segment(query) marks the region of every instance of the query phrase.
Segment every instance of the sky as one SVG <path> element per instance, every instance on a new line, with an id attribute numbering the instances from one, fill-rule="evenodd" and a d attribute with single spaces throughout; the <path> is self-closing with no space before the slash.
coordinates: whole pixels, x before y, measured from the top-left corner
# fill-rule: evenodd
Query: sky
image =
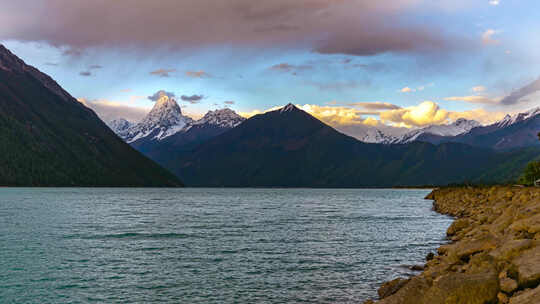
<path id="1" fill-rule="evenodd" d="M 432 124 L 445 124 L 462 117 L 488 124 L 502 118 L 505 114 L 528 110 L 539 105 L 540 75 L 540 2 L 533 0 L 262 0 L 168 0 L 154 1 L 132 0 L 18 0 L 0 0 L 0 42 L 28 63 L 50 75 L 72 95 L 89 105 L 106 121 L 120 117 L 137 122 L 153 107 L 152 95 L 161 90 L 174 94 L 184 112 L 196 118 L 213 109 L 228 107 L 245 116 L 250 116 L 291 102 L 333 126 L 352 135 L 363 132 L 367 128 L 417 128 Z"/>

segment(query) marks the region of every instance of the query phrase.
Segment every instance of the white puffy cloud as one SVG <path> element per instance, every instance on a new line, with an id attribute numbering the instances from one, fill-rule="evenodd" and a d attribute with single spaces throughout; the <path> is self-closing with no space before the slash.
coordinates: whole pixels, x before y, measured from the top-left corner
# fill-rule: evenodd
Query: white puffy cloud
<path id="1" fill-rule="evenodd" d="M 447 122 L 449 116 L 449 112 L 439 107 L 435 102 L 429 101 L 424 101 L 418 105 L 394 110 L 385 111 L 380 113 L 381 121 L 396 125 L 410 127 L 420 127 L 435 124 L 441 124 Z"/>

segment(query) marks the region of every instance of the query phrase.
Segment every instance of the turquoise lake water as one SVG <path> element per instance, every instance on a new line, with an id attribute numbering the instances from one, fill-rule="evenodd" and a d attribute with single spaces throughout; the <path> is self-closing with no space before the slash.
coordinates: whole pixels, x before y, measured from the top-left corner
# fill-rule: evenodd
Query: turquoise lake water
<path id="1" fill-rule="evenodd" d="M 376 290 L 382 281 L 413 274 L 406 265 L 423 264 L 426 254 L 445 242 L 445 232 L 452 219 L 432 211 L 432 202 L 422 199 L 430 191 L 424 190 L 254 189 L 84 189 L 78 188 L 48 189 L 0 188 L 0 303 L 78 303 L 101 302 L 140 303 L 343 303 L 357 302 L 376 297 Z"/>

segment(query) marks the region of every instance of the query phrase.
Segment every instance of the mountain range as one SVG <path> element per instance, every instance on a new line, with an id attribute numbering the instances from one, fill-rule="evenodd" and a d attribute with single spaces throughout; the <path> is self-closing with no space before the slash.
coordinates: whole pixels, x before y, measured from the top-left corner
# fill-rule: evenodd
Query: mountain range
<path id="1" fill-rule="evenodd" d="M 181 186 L 179 179 L 125 143 L 102 122 L 94 112 L 79 102 L 63 89 L 50 77 L 24 62 L 0 44 L 0 142 L 0 186 Z"/>
<path id="2" fill-rule="evenodd" d="M 233 111 L 227 108 L 208 112 L 200 120 L 194 120 L 191 118 L 183 115 L 175 99 L 163 94 L 156 102 L 152 109 L 148 114 L 140 123 L 134 124 L 122 119 L 113 120 L 107 124 L 112 128 L 118 135 L 135 148 L 160 164 L 165 164 L 179 155 L 194 148 L 201 143 L 241 124 L 245 119 Z"/>
<path id="3" fill-rule="evenodd" d="M 230 109 L 212 110 L 198 120 L 185 116 L 174 99 L 165 94 L 159 96 L 153 108 L 141 122 L 134 123 L 121 119 L 109 122 L 107 127 L 94 112 L 72 97 L 51 78 L 25 63 L 0 45 L 0 156 L 0 185 L 21 186 L 180 186 L 182 180 L 191 186 L 314 187 L 373 187 L 439 185 L 468 182 L 501 182 L 514 180 L 522 169 L 529 161 L 540 158 L 540 148 L 536 135 L 540 128 L 540 108 L 508 117 L 490 126 L 480 126 L 476 121 L 460 120 L 448 125 L 429 127 L 411 132 L 398 138 L 392 138 L 381 132 L 376 132 L 368 139 L 379 143 L 367 143 L 341 133 L 290 103 L 278 110 L 254 116 L 246 120 Z"/>
<path id="4" fill-rule="evenodd" d="M 374 128 L 369 130 L 360 140 L 365 142 L 387 144 L 402 144 L 416 141 L 434 143 L 432 144 L 451 143 L 462 143 L 474 146 L 494 149 L 502 151 L 522 148 L 534 146 L 540 146 L 537 135 L 540 129 L 540 108 L 536 108 L 529 111 L 512 115 L 508 115 L 502 120 L 490 125 L 484 126 L 473 120 L 459 119 L 450 124 L 444 125 L 434 125 L 408 132 L 403 135 L 398 137 L 386 134 L 382 131 Z"/>
<path id="5" fill-rule="evenodd" d="M 403 137 L 384 144 L 365 143 L 339 132 L 293 105 L 289 104 L 278 110 L 255 116 L 246 121 L 231 110 L 210 111 L 200 121 L 193 121 L 172 135 L 162 138 L 151 135 L 140 138 L 131 144 L 145 154 L 173 172 L 190 186 L 223 186 L 236 187 L 245 186 L 268 187 L 364 187 L 437 185 L 469 181 L 480 182 L 493 182 L 513 180 L 526 163 L 540 155 L 540 149 L 532 148 L 526 150 L 498 152 L 490 148 L 473 146 L 468 144 L 451 142 L 435 144 L 418 140 L 427 134 L 450 137 L 467 133 L 480 126 L 478 122 L 462 119 L 445 126 L 434 126 L 414 131 Z M 122 120 L 110 124 L 126 127 Z M 156 103 L 152 112 L 159 111 L 160 103 Z M 160 131 L 147 134 L 160 134 Z M 161 127 L 167 124 L 157 123 Z M 116 132 L 122 134 L 123 129 Z"/>

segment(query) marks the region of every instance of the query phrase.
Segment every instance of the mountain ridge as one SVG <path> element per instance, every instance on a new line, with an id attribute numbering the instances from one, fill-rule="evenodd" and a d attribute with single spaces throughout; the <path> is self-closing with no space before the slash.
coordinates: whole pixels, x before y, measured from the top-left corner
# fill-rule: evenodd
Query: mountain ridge
<path id="1" fill-rule="evenodd" d="M 469 145 L 458 143 L 448 143 L 437 145 L 421 142 L 415 142 L 407 144 L 389 145 L 363 143 L 354 138 L 341 133 L 296 107 L 284 107 L 284 108 L 254 116 L 238 126 L 197 146 L 192 150 L 182 154 L 164 165 L 192 186 L 241 187 L 382 187 L 402 186 L 440 185 L 470 181 L 489 181 L 496 178 L 489 173 L 496 169 L 491 166 L 504 163 L 510 168 L 509 172 L 498 172 L 497 178 L 508 180 L 515 177 L 517 168 L 525 165 L 527 161 L 539 155 L 539 150 L 528 151 L 519 161 L 515 161 L 516 154 L 498 154 L 489 149 L 473 147 Z"/>
<path id="2" fill-rule="evenodd" d="M 182 184 L 177 178 L 132 148 L 115 135 L 98 117 L 93 111 L 79 102 L 63 89 L 49 76 L 30 66 L 0 44 L 0 137 L 3 143 L 0 147 L 0 185 L 11 186 L 181 186 Z"/>

